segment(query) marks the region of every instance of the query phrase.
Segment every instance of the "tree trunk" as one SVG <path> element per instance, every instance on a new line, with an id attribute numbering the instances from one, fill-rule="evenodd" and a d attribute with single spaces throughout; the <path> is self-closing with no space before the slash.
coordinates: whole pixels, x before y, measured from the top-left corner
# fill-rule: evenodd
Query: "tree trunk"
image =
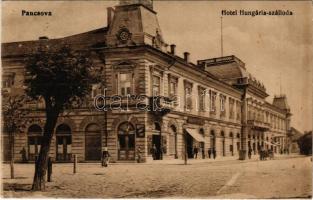
<path id="1" fill-rule="evenodd" d="M 39 155 L 36 161 L 35 162 L 35 171 L 32 188 L 33 191 L 44 191 L 45 189 L 45 180 L 47 169 L 49 154 L 50 147 L 54 129 L 56 124 L 59 113 L 59 111 L 52 111 L 46 113 L 46 122 L 45 124 L 41 147 Z"/>
<path id="2" fill-rule="evenodd" d="M 11 154 L 10 158 L 11 156 L 10 163 L 10 171 L 11 179 L 14 179 L 15 178 L 14 173 L 14 138 L 13 133 L 10 133 L 10 144 Z"/>

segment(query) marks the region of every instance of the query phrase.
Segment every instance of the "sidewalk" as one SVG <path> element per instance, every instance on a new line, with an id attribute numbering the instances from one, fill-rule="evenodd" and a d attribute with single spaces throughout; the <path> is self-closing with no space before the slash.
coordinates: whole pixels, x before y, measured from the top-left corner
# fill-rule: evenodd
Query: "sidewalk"
<path id="1" fill-rule="evenodd" d="M 222 157 L 220 156 L 215 159 L 211 158 L 212 159 L 207 158 L 203 159 L 202 158 L 194 159 L 189 159 L 187 160 L 187 164 L 207 163 L 212 163 L 221 162 L 232 161 L 245 162 L 261 160 L 258 158 L 260 158 L 258 154 L 255 155 L 252 155 L 251 159 L 241 160 L 239 160 L 238 156 L 232 156 Z M 166 159 L 162 160 L 149 160 L 145 163 L 139 163 L 142 164 L 184 164 L 184 160 L 182 159 Z M 284 154 L 275 154 L 274 156 L 274 160 L 284 159 L 289 158 L 304 157 L 304 155 L 294 154 L 288 154 L 290 155 Z M 120 163 L 116 163 L 114 164 L 118 164 Z"/>

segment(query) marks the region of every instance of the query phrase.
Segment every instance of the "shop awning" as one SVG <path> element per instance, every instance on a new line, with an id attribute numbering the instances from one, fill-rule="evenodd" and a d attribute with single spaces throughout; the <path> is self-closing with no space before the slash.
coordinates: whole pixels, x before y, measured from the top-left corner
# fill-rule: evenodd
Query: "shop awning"
<path id="1" fill-rule="evenodd" d="M 205 138 L 197 131 L 199 130 L 193 129 L 189 129 L 187 128 L 186 130 L 193 138 L 199 142 L 205 142 Z"/>

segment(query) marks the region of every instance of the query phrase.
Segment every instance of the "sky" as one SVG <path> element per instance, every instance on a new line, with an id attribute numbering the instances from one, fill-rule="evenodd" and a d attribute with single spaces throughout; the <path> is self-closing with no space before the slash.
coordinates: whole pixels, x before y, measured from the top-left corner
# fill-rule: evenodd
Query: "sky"
<path id="1" fill-rule="evenodd" d="M 312 97 L 313 91 L 312 68 L 313 64 L 312 53 L 312 3 L 307 1 L 202 1 L 154 1 L 154 9 L 157 13 L 159 22 L 164 39 L 169 44 L 176 43 L 178 55 L 182 56 L 184 51 L 190 52 L 191 59 L 195 64 L 197 60 L 221 56 L 221 10 L 263 10 L 267 11 L 276 10 L 289 10 L 293 12 L 293 16 L 223 16 L 223 56 L 234 55 L 246 63 L 247 70 L 266 86 L 268 95 L 267 101 L 271 103 L 274 95 L 286 94 L 293 114 L 291 125 L 301 131 L 312 130 Z M 2 27 L 1 36 L 2 42 L 7 42 L 31 40 L 36 40 L 40 36 L 47 36 L 51 38 L 57 38 L 79 33 L 106 26 L 106 7 L 117 5 L 117 1 L 4 1 L 2 5 Z M 52 16 L 37 17 L 31 16 L 21 16 L 22 10 L 31 11 L 52 11 Z"/>

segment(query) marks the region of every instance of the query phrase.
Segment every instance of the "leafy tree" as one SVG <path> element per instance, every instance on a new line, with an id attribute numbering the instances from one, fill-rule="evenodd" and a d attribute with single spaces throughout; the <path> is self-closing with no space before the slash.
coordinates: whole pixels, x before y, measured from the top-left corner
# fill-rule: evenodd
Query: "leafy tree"
<path id="1" fill-rule="evenodd" d="M 26 101 L 27 98 L 23 95 L 12 94 L 8 92 L 4 91 L 2 91 L 2 95 L 3 99 L 2 100 L 3 104 L 2 108 L 3 124 L 4 132 L 7 132 L 9 136 L 10 152 L 11 153 L 10 158 L 10 175 L 12 180 L 14 177 L 14 135 L 17 133 L 22 132 L 22 131 L 25 127 L 23 122 L 23 118 L 26 114 L 26 110 L 23 110 L 23 105 Z"/>
<path id="2" fill-rule="evenodd" d="M 74 51 L 67 45 L 63 45 L 59 48 L 51 48 L 40 46 L 37 51 L 28 58 L 26 62 L 26 77 L 25 82 L 26 88 L 26 94 L 33 99 L 37 100 L 41 97 L 43 98 L 45 105 L 45 118 L 46 118 L 40 152 L 35 164 L 35 172 L 33 181 L 32 190 L 45 190 L 45 176 L 47 168 L 47 162 L 53 133 L 60 113 L 75 100 L 83 98 L 90 93 L 93 84 L 99 83 L 101 71 L 95 68 L 92 62 L 91 55 L 85 52 L 80 52 Z"/>
<path id="3" fill-rule="evenodd" d="M 300 153 L 305 155 L 309 155 L 312 154 L 312 131 L 310 131 L 301 136 L 298 140 L 298 144 L 300 149 Z"/>

